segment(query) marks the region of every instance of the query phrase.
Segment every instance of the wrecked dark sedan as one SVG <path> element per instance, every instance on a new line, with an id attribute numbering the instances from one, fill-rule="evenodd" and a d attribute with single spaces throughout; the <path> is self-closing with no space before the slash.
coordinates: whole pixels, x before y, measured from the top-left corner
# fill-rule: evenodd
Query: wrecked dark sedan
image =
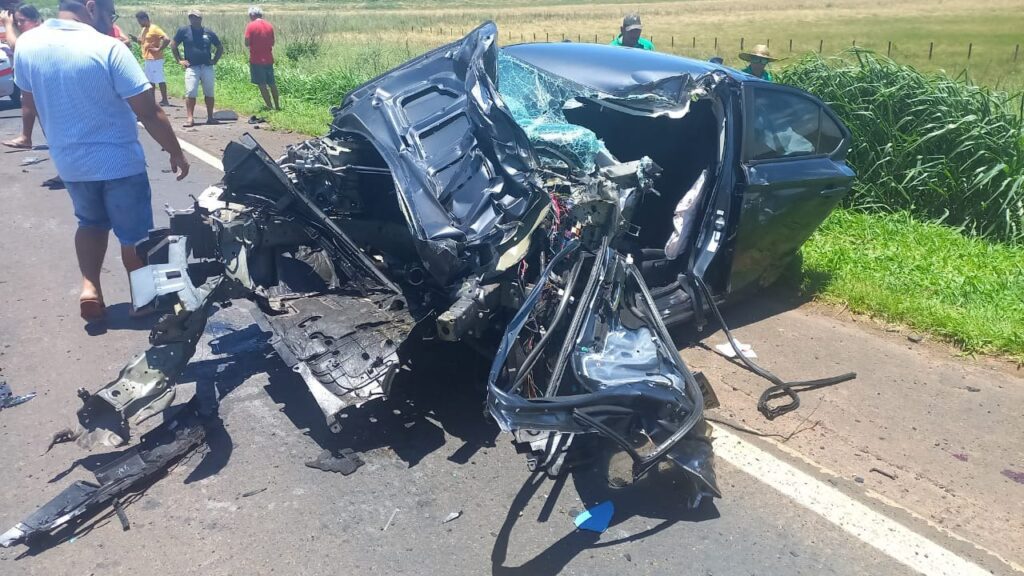
<path id="1" fill-rule="evenodd" d="M 224 150 L 224 181 L 202 193 L 191 208 L 170 211 L 170 228 L 156 230 L 143 245 L 150 265 L 131 274 L 133 304 L 169 310 L 150 335 L 152 347 L 132 360 L 114 381 L 95 392 L 80 390 L 79 426 L 59 439 L 116 447 L 130 442 L 133 429 L 173 404 L 176 378 L 189 361 L 213 307 L 235 298 L 251 299 L 278 355 L 301 376 L 334 432 L 342 429 L 346 408 L 386 395 L 412 344 L 425 339 L 451 342 L 493 358 L 486 382 L 486 408 L 502 430 L 510 433 L 532 469 L 559 475 L 578 436 L 599 434 L 631 458 L 634 479 L 664 463 L 674 464 L 688 481 L 690 503 L 720 496 L 703 408 L 710 387 L 683 364 L 666 326 L 703 319 L 723 301 L 770 283 L 850 187 L 853 173 L 844 160 L 851 135 L 823 103 L 800 90 L 765 82 L 721 66 L 642 50 L 574 43 L 517 45 L 498 50 L 496 26 L 487 23 L 459 41 L 433 50 L 357 88 L 334 111 L 328 135 L 296 144 L 275 161 L 248 135 Z M 201 441 L 196 422 L 164 426 L 164 443 L 144 437 L 137 451 L 117 462 L 117 474 L 97 473 L 99 484 L 79 483 L 0 538 L 4 546 L 55 528 L 93 507 L 114 503 L 122 490 Z"/>

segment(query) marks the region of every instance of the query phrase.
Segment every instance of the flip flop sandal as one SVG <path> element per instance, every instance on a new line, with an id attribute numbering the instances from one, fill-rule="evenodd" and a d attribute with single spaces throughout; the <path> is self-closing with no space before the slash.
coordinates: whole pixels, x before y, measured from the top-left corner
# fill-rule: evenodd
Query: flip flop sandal
<path id="1" fill-rule="evenodd" d="M 63 181 L 59 176 L 55 176 L 43 182 L 42 185 L 52 190 L 56 190 L 65 189 L 66 187 Z"/>
<path id="2" fill-rule="evenodd" d="M 182 126 L 185 128 L 191 128 L 195 127 L 195 122 L 187 122 Z"/>
<path id="3" fill-rule="evenodd" d="M 9 140 L 2 143 L 2 144 L 7 147 L 15 149 L 31 150 L 33 147 L 32 145 L 20 144 L 16 144 L 13 140 Z"/>
<path id="4" fill-rule="evenodd" d="M 104 319 L 106 311 L 104 302 L 98 297 L 92 297 L 94 298 L 80 299 L 80 316 L 88 322 Z"/>

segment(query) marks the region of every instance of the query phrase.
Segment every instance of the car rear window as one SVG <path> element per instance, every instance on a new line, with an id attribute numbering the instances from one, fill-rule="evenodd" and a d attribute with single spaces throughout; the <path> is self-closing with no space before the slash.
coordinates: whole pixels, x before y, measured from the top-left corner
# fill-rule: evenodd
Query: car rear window
<path id="1" fill-rule="evenodd" d="M 801 95 L 779 90 L 756 88 L 754 92 L 752 132 L 747 155 L 747 160 L 758 160 L 831 154 L 841 145 L 843 136 L 840 128 L 817 102 Z"/>

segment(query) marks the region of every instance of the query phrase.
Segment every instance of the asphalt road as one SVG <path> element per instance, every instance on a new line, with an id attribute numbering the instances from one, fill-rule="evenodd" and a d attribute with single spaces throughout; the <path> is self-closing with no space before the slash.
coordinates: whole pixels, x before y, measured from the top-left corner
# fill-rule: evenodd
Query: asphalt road
<path id="1" fill-rule="evenodd" d="M 392 398 L 363 406 L 340 435 L 330 434 L 300 378 L 283 368 L 252 324 L 242 305 L 217 312 L 183 381 L 184 386 L 217 391 L 223 427 L 210 431 L 210 447 L 174 468 L 127 509 L 130 531 L 108 516 L 65 541 L 0 550 L 2 574 L 142 574 L 157 573 L 250 574 L 392 573 L 495 574 L 914 574 L 905 557 L 864 535 L 858 526 L 879 514 L 966 563 L 1000 574 L 1013 569 L 988 552 L 937 529 L 930 507 L 893 496 L 886 506 L 871 485 L 856 482 L 837 465 L 835 474 L 814 465 L 833 441 L 820 435 L 826 429 L 838 445 L 857 444 L 871 454 L 885 452 L 842 416 L 842 403 L 828 415 L 837 398 L 804 422 L 820 422 L 799 452 L 752 437 L 716 464 L 724 498 L 688 511 L 671 469 L 624 488 L 610 489 L 602 470 L 580 470 L 560 482 L 530 476 L 521 457 L 482 415 L 482 392 L 461 382 L 479 378 L 479 368 L 463 358 L 428 352 L 421 361 L 431 369 L 400 381 Z M 105 331 L 86 331 L 77 315 L 78 273 L 71 242 L 75 225 L 67 193 L 39 187 L 55 171 L 50 160 L 22 167 L 28 157 L 48 158 L 47 151 L 0 152 L 0 374 L 17 393 L 38 392 L 32 402 L 0 412 L 0 532 L 12 525 L 104 459 L 67 444 L 43 454 L 51 433 L 73 422 L 77 387 L 96 388 L 111 380 L 130 357 L 146 348 L 150 321 L 128 319 L 127 286 L 113 243 L 106 263 L 105 292 L 112 316 Z M 182 206 L 221 175 L 198 159 L 185 182 L 175 182 L 157 145 L 143 134 L 154 192 L 153 207 Z M 971 413 L 964 427 L 1004 418 L 1019 423 L 1003 440 L 1006 467 L 1024 467 L 1019 426 L 1021 381 L 1001 366 L 970 366 L 979 380 L 1004 383 L 1010 396 L 995 413 Z M 686 351 L 711 377 L 726 405 L 718 415 L 762 427 L 751 412 L 750 384 L 727 363 Z M 993 490 L 1010 519 L 995 527 L 1003 535 L 982 545 L 1012 560 L 1022 538 L 1018 511 L 1024 487 L 1007 479 Z M 349 477 L 305 467 L 324 447 L 350 446 L 360 451 L 367 464 Z M 572 519 L 581 509 L 611 499 L 617 508 L 610 528 L 603 535 L 575 530 Z M 218 156 L 227 136 L 239 134 L 243 127 L 232 125 L 181 132 L 182 137 Z M 848 323 L 821 329 L 854 340 L 867 339 L 885 351 L 899 348 L 894 340 Z M 765 480 L 776 457 L 813 481 L 790 489 L 787 480 Z M 0 111 L 0 139 L 17 133 L 18 110 Z M 810 395 L 802 412 L 780 424 L 790 431 L 823 401 Z M 865 509 L 839 519 L 825 508 L 844 501 Z M 918 351 L 927 363 L 961 362 L 942 350 Z M 773 329 L 771 319 L 749 318 L 741 334 Z M 910 420 L 933 421 L 914 404 L 901 408 Z M 294 136 L 268 133 L 272 153 Z M 441 523 L 450 512 L 462 512 L 456 521 Z M 816 347 L 803 352 L 811 368 Z M 757 310 L 770 309 L 774 301 L 752 305 Z M 898 463 L 913 468 L 913 453 Z M 818 374 L 835 369 L 831 357 Z"/>

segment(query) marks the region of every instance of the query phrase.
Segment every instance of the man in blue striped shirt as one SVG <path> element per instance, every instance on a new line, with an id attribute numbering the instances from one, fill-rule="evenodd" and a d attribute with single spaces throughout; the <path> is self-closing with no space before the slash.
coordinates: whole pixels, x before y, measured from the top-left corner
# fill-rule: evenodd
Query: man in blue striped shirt
<path id="1" fill-rule="evenodd" d="M 153 224 L 150 189 L 145 158 L 136 125 L 136 118 L 170 156 L 170 168 L 182 180 L 190 168 L 166 116 L 153 100 L 152 88 L 137 61 L 122 43 L 108 35 L 116 18 L 113 0 L 61 0 L 58 16 L 20 36 L 15 61 L 15 81 L 22 91 L 22 106 L 35 111 L 45 134 L 52 159 L 69 192 L 78 222 L 74 243 L 83 280 L 79 312 L 85 320 L 99 320 L 106 314 L 99 277 L 111 229 L 120 243 L 123 264 L 129 272 L 144 265 L 134 246 L 146 237 Z"/>

